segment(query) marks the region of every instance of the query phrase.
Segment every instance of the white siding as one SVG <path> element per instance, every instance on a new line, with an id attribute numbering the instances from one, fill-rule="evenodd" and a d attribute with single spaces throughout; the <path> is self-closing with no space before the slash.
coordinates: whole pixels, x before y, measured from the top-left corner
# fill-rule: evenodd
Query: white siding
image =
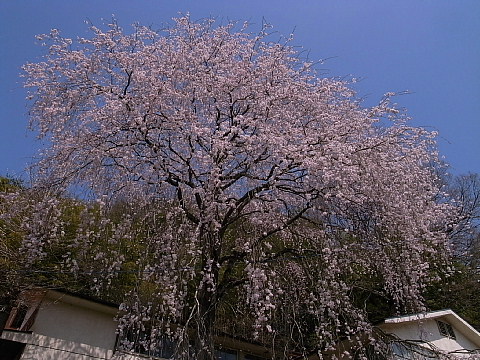
<path id="1" fill-rule="evenodd" d="M 117 324 L 114 320 L 114 315 L 59 301 L 54 302 L 43 302 L 33 325 L 30 330 L 35 333 L 58 339 L 76 342 L 106 349 L 113 349 L 115 345 Z"/>
<path id="2" fill-rule="evenodd" d="M 19 342 L 27 344 L 20 360 L 66 360 L 73 359 L 78 360 L 111 359 L 113 352 L 112 350 L 96 347 L 81 343 L 54 338 L 33 333 L 32 334 L 5 330 L 2 335 L 3 339 Z"/>
<path id="3" fill-rule="evenodd" d="M 458 329 L 454 328 L 456 339 L 448 338 L 440 334 L 436 321 L 433 319 L 426 319 L 421 321 L 392 324 L 385 324 L 380 327 L 387 333 L 394 334 L 403 340 L 419 340 L 430 343 L 440 350 L 447 352 L 453 352 L 465 349 L 468 350 L 472 350 L 476 349 L 475 344 L 466 338 Z"/>

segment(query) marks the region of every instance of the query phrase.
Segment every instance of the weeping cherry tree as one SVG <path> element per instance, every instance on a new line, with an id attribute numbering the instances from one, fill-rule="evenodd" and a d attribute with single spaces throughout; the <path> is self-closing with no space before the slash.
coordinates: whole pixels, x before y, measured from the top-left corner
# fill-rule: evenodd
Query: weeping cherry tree
<path id="1" fill-rule="evenodd" d="M 36 167 L 36 188 L 45 194 L 28 220 L 24 246 L 31 256 L 41 256 L 46 242 L 63 241 L 65 221 L 54 215 L 61 198 L 70 193 L 85 193 L 85 208 L 71 245 L 84 255 L 101 242 L 107 245 L 92 253 L 91 265 L 105 273 L 94 280 L 110 282 L 120 271 L 130 253 L 138 254 L 134 262 L 138 286 L 132 286 L 126 295 L 119 329 L 125 348 L 136 346 L 130 334 L 137 334 L 145 348 L 157 350 L 165 336 L 175 341 L 175 358 L 214 359 L 214 338 L 220 334 L 238 335 L 240 331 L 273 349 L 270 357 L 281 358 L 291 354 L 326 353 L 339 338 L 355 339 L 370 331 L 364 308 L 352 300 L 352 293 L 369 278 L 399 311 L 422 309 L 421 291 L 432 276 L 432 267 L 446 255 L 446 225 L 449 205 L 443 201 L 435 174 L 438 163 L 434 133 L 408 125 L 408 117 L 393 104 L 389 93 L 374 107 L 364 107 L 346 81 L 318 76 L 314 63 L 304 60 L 289 41 L 271 42 L 266 28 L 256 34 L 234 24 L 218 25 L 212 19 L 194 23 L 188 16 L 174 19 L 173 27 L 160 31 L 137 25 L 127 33 L 114 22 L 104 29 L 91 27 L 92 37 L 72 39 L 62 37 L 57 29 L 38 37 L 49 50 L 43 61 L 24 65 L 25 83 L 30 90 L 32 127 L 47 144 Z M 111 210 L 120 204 L 122 210 L 112 221 Z M 74 269 L 76 260 L 65 261 Z"/>

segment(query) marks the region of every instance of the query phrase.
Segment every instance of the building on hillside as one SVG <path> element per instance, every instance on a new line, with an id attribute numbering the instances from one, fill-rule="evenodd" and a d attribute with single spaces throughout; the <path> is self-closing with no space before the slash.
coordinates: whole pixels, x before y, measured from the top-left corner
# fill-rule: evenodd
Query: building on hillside
<path id="1" fill-rule="evenodd" d="M 112 304 L 57 291 L 40 289 L 25 292 L 21 294 L 15 307 L 11 310 L 1 335 L 0 348 L 0 360 L 35 359 L 77 359 L 81 360 L 104 359 L 111 359 L 116 341 L 116 329 L 117 325 L 114 319 L 118 311 L 117 307 Z"/>
<path id="2" fill-rule="evenodd" d="M 373 336 L 377 345 L 377 349 L 371 345 L 370 337 L 365 334 L 360 334 L 360 343 L 364 345 L 359 348 L 358 342 L 347 340 L 340 341 L 330 350 L 320 356 L 316 354 L 309 355 L 308 360 L 328 359 L 326 360 L 336 359 L 343 360 L 364 358 L 365 352 L 367 360 L 400 360 L 404 359 L 415 360 L 449 360 L 460 359 L 480 360 L 480 333 L 459 316 L 451 310 L 443 310 L 390 318 L 374 327 Z"/>
<path id="3" fill-rule="evenodd" d="M 134 346 L 135 351 L 127 352 L 117 349 L 118 340 L 116 332 L 117 326 L 115 319 L 118 313 L 118 305 L 66 292 L 52 290 L 38 289 L 24 292 L 20 296 L 15 307 L 9 313 L 0 336 L 0 360 L 92 360 L 96 359 L 131 360 L 145 359 L 145 352 L 142 348 Z M 387 319 L 377 327 L 376 334 L 384 340 L 390 351 L 390 355 L 381 355 L 370 352 L 369 359 L 480 359 L 480 333 L 450 309 Z M 225 336 L 216 338 L 217 348 L 216 356 L 220 360 L 263 360 L 272 358 L 271 352 L 263 346 Z M 345 341 L 338 344 L 336 349 L 328 354 L 323 354 L 323 358 L 351 359 L 355 358 L 351 343 Z M 169 358 L 173 355 L 174 344 L 170 343 L 158 350 L 149 352 L 148 358 L 164 359 Z M 313 355 L 308 359 L 319 359 L 318 355 Z"/>
<path id="4" fill-rule="evenodd" d="M 397 317 L 386 319 L 383 323 L 378 326 L 384 333 L 392 335 L 391 349 L 395 359 L 424 359 L 441 358 L 446 355 L 452 358 L 471 358 L 480 359 L 480 333 L 454 312 L 448 309 L 446 310 L 436 311 L 413 315 Z"/>
<path id="5" fill-rule="evenodd" d="M 127 352 L 117 349 L 118 340 L 116 332 L 117 326 L 115 319 L 118 313 L 118 305 L 66 292 L 52 290 L 38 289 L 23 292 L 20 296 L 15 307 L 11 309 L 0 336 L 0 360 L 93 360 L 97 359 L 130 360 L 145 360 L 144 352 L 140 347 L 135 347 L 136 352 Z M 272 357 L 267 349 L 261 345 L 249 343 L 225 336 L 217 338 L 217 347 L 216 355 L 219 360 L 264 360 Z M 174 346 L 166 346 L 161 350 L 151 352 L 148 357 L 160 359 L 170 358 L 173 353 Z"/>

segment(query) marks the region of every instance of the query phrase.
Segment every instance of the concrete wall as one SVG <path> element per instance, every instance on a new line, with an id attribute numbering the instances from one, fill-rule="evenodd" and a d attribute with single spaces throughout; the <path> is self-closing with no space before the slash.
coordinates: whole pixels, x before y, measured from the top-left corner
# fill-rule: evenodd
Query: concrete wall
<path id="1" fill-rule="evenodd" d="M 34 333 L 50 337 L 89 345 L 106 349 L 114 349 L 116 338 L 116 329 L 117 325 L 114 319 L 114 315 L 110 313 L 106 313 L 93 309 L 64 302 L 60 300 L 51 301 L 48 299 L 42 302 L 34 323 L 30 330 Z"/>
<path id="2" fill-rule="evenodd" d="M 32 297 L 35 301 L 29 301 L 32 324 L 28 329 L 13 328 L 5 329 L 1 335 L 3 339 L 20 343 L 26 344 L 21 360 L 92 360 L 96 359 L 115 360 L 143 360 L 149 357 L 138 354 L 119 351 L 115 352 L 117 322 L 114 319 L 118 311 L 117 306 L 111 306 L 79 297 L 51 290 L 39 292 Z M 250 354 L 267 359 L 271 357 L 268 349 L 258 345 L 244 343 L 230 338 L 219 337 L 215 339 L 219 347 L 227 349 L 237 349 L 237 359 L 246 359 Z"/>
<path id="3" fill-rule="evenodd" d="M 68 360 L 72 359 L 79 360 L 110 359 L 113 354 L 112 350 L 102 348 L 76 342 L 46 336 L 33 333 L 28 333 L 5 330 L 2 334 L 2 338 L 8 340 L 27 344 L 20 360 Z"/>
<path id="4" fill-rule="evenodd" d="M 441 335 L 436 322 L 434 319 L 426 319 L 421 321 L 392 324 L 383 324 L 381 327 L 385 332 L 394 334 L 403 340 L 420 340 L 430 343 L 440 350 L 447 352 L 452 352 L 463 349 L 472 350 L 476 349 L 476 345 L 466 338 L 458 329 L 454 328 L 456 339 L 452 339 Z"/>
<path id="5" fill-rule="evenodd" d="M 44 291 L 38 296 L 31 295 L 32 299 L 26 301 L 32 314 L 32 326 L 24 331 L 18 331 L 6 328 L 0 337 L 8 340 L 26 344 L 21 360 L 62 360 L 73 359 L 78 360 L 111 359 L 114 353 L 117 323 L 114 319 L 118 310 L 115 306 L 110 306 L 93 301 L 55 291 Z"/>

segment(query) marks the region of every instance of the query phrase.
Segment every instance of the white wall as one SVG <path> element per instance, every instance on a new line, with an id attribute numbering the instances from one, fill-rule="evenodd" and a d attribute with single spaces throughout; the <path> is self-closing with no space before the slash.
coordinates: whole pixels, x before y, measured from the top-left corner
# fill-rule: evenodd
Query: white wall
<path id="1" fill-rule="evenodd" d="M 29 333 L 4 330 L 1 336 L 4 339 L 27 344 L 22 355 L 21 360 L 79 360 L 110 359 L 114 351 L 76 342 L 59 339 L 33 333 Z"/>
<path id="2" fill-rule="evenodd" d="M 476 345 L 466 338 L 459 330 L 454 327 L 454 331 L 457 339 L 451 339 L 441 335 L 436 322 L 435 319 L 426 319 L 421 321 L 391 324 L 383 324 L 381 327 L 385 332 L 394 334 L 403 340 L 421 340 L 427 342 L 429 342 L 442 351 L 451 352 L 463 349 L 472 350 L 476 349 Z"/>
<path id="3" fill-rule="evenodd" d="M 46 299 L 41 305 L 34 323 L 30 330 L 37 334 L 39 334 L 54 338 L 86 344 L 97 347 L 113 350 L 115 345 L 117 324 L 114 320 L 114 315 L 89 308 L 71 304 L 58 300 L 54 300 Z"/>

